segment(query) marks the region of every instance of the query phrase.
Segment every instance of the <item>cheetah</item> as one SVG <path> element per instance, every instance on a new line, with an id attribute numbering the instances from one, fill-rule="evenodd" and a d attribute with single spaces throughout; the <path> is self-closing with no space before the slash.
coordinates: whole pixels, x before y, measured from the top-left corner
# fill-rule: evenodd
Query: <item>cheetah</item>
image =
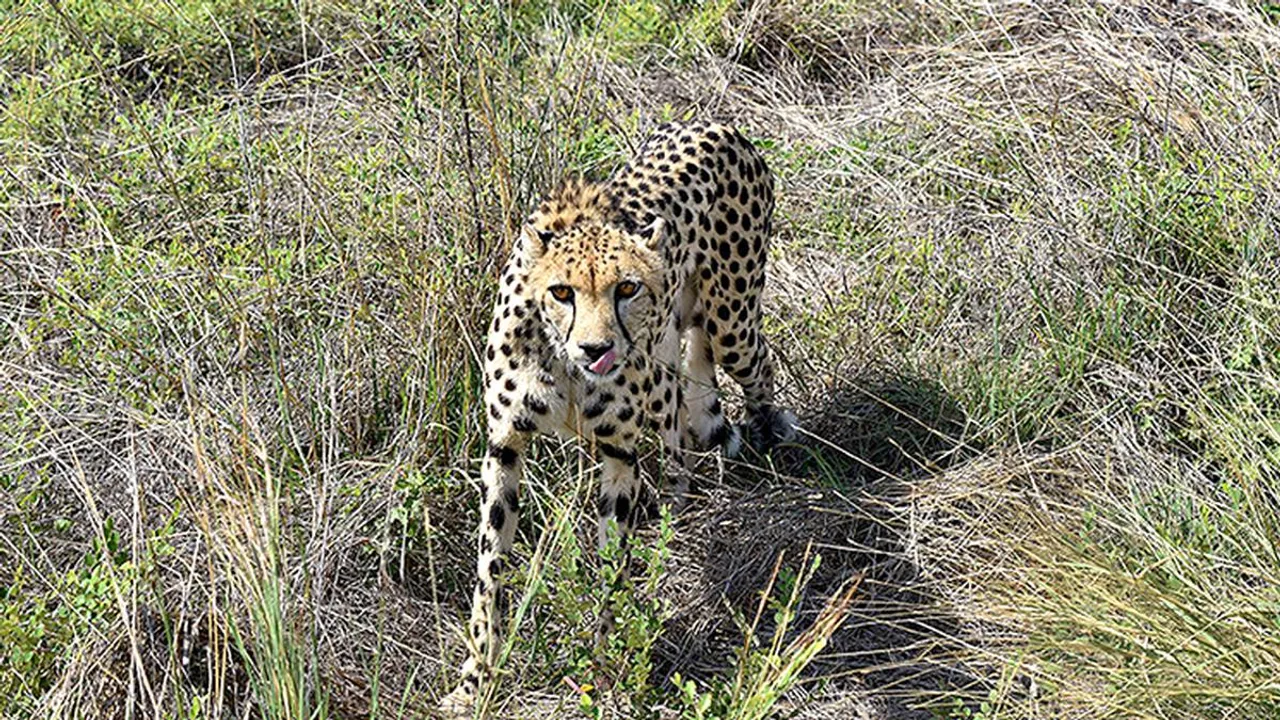
<path id="1" fill-rule="evenodd" d="M 603 548 L 614 525 L 625 547 L 640 501 L 636 445 L 643 426 L 657 429 L 680 496 L 687 489 L 686 452 L 716 449 L 731 457 L 740 445 L 740 432 L 724 420 L 717 384 L 717 364 L 743 388 L 749 440 L 761 450 L 793 437 L 795 416 L 774 406 L 774 366 L 761 334 L 761 300 L 774 204 L 773 178 L 758 150 L 734 128 L 715 123 L 681 122 L 660 125 L 643 144 L 636 158 L 603 183 L 568 182 L 549 195 L 527 219 L 505 266 L 483 355 L 489 449 L 481 467 L 484 492 L 479 530 L 477 576 L 468 633 L 470 655 L 461 671 L 461 684 L 443 701 L 446 709 L 467 710 L 490 680 L 498 650 L 500 578 L 517 527 L 519 486 L 525 452 L 534 433 L 555 432 L 594 441 L 600 465 L 598 542 Z M 611 622 L 606 610 L 601 616 L 602 634 Z"/>

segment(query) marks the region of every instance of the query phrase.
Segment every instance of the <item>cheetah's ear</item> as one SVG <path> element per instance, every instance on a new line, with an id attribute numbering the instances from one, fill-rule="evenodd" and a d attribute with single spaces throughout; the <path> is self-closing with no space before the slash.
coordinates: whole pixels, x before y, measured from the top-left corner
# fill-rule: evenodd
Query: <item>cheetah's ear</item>
<path id="1" fill-rule="evenodd" d="M 550 246 L 554 239 L 554 233 L 550 230 L 540 229 L 531 224 L 525 224 L 524 228 L 525 242 L 525 247 L 530 258 L 536 259 L 542 256 Z"/>
<path id="2" fill-rule="evenodd" d="M 655 217 L 653 221 L 639 229 L 638 234 L 642 239 L 645 246 L 650 250 L 656 251 L 660 247 L 666 231 L 666 222 L 661 216 Z"/>

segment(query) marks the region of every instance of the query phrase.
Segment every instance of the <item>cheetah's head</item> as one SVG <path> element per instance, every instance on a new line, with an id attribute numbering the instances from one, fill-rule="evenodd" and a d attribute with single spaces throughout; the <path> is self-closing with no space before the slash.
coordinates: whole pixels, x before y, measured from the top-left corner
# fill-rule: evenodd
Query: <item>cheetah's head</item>
<path id="1" fill-rule="evenodd" d="M 665 223 L 659 218 L 634 233 L 599 221 L 579 222 L 559 232 L 530 225 L 525 228 L 524 246 L 530 259 L 529 285 L 549 332 L 571 369 L 578 368 L 590 380 L 612 375 L 634 359 L 638 348 L 642 348 L 655 328 L 662 280 L 660 246 Z"/>

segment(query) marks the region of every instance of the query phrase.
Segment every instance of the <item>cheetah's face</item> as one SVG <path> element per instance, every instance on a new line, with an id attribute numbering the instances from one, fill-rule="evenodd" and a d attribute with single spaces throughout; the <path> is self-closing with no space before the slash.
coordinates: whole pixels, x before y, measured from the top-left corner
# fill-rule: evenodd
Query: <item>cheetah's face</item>
<path id="1" fill-rule="evenodd" d="M 559 234 L 527 227 L 525 243 L 532 261 L 529 276 L 530 286 L 553 341 L 571 369 L 577 368 L 589 379 L 611 376 L 633 359 L 637 348 L 643 345 L 654 327 L 661 288 L 661 256 L 658 250 L 663 228 L 661 219 L 634 234 L 595 222 L 577 225 Z"/>

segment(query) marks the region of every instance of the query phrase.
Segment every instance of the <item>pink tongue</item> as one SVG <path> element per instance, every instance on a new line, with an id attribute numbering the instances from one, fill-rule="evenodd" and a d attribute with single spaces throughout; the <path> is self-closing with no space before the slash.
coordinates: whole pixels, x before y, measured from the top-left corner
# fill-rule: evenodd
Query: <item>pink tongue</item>
<path id="1" fill-rule="evenodd" d="M 594 362 L 588 366 L 588 369 L 597 374 L 606 374 L 612 367 L 616 358 L 615 351 L 609 350 Z"/>

